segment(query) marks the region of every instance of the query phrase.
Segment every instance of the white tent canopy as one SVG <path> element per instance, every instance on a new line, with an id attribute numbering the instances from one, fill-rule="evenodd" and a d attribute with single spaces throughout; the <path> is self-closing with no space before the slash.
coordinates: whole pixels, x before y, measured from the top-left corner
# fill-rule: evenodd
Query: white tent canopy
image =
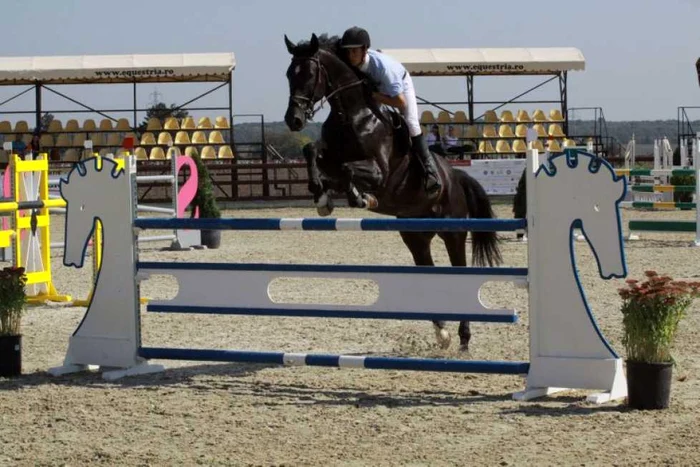
<path id="1" fill-rule="evenodd" d="M 129 83 L 157 82 L 228 81 L 235 66 L 234 53 L 200 53 L 195 54 L 125 55 L 28 57 L 0 57 L 0 85 L 35 84 L 39 83 L 46 84 Z"/>
<path id="2" fill-rule="evenodd" d="M 480 48 L 474 49 L 456 48 L 433 49 L 381 49 L 382 52 L 393 57 L 402 63 L 412 76 L 517 75 L 533 75 L 556 74 L 572 70 L 585 70 L 585 59 L 581 51 L 575 48 Z"/>

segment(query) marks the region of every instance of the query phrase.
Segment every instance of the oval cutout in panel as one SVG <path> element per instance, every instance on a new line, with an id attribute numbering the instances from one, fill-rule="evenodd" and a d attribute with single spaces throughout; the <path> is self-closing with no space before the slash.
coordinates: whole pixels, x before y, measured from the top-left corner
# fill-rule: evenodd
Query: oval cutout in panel
<path id="1" fill-rule="evenodd" d="M 359 306 L 369 306 L 375 303 L 379 296 L 379 285 L 372 280 L 366 279 L 306 278 L 278 277 L 271 281 L 268 286 L 268 295 L 271 301 L 276 304 L 340 305 Z"/>

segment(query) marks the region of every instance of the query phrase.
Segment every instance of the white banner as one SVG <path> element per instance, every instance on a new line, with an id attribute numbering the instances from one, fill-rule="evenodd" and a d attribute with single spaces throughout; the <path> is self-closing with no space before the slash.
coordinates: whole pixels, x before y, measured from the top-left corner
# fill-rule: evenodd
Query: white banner
<path id="1" fill-rule="evenodd" d="M 507 160 L 472 160 L 470 165 L 455 165 L 455 168 L 465 171 L 479 182 L 484 188 L 489 195 L 514 195 L 520 178 L 526 167 L 526 159 L 509 159 Z"/>

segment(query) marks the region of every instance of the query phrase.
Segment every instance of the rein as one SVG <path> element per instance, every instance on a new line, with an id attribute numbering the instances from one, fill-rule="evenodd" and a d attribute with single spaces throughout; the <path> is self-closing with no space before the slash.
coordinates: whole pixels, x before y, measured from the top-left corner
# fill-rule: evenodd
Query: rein
<path id="1" fill-rule="evenodd" d="M 314 86 L 312 96 L 310 97 L 295 95 L 290 99 L 301 106 L 301 102 L 305 102 L 305 116 L 307 120 L 312 120 L 316 113 L 322 109 L 325 102 L 329 102 L 332 97 L 348 89 L 362 84 L 364 82 L 358 79 L 352 82 L 342 85 L 332 91 L 327 95 L 323 95 L 320 99 L 315 100 L 316 90 L 321 82 L 321 72 L 325 75 L 328 86 L 332 87 L 327 71 L 317 55 L 312 57 L 294 57 L 291 61 L 314 61 L 317 65 L 316 82 Z M 318 106 L 315 106 L 316 102 L 320 102 Z"/>

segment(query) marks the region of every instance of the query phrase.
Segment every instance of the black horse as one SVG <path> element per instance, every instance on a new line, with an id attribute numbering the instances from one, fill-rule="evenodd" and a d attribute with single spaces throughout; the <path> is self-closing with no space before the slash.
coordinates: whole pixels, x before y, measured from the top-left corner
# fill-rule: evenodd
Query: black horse
<path id="1" fill-rule="evenodd" d="M 325 98 L 332 109 L 322 128 L 322 136 L 319 142 L 311 143 L 303 149 L 308 164 L 309 190 L 313 195 L 319 214 L 328 216 L 332 211 L 331 192 L 346 193 L 350 205 L 399 218 L 417 217 L 426 218 L 493 218 L 494 214 L 488 197 L 482 186 L 465 172 L 454 169 L 443 159 L 435 155 L 442 186 L 441 192 L 428 195 L 424 189 L 421 166 L 410 154 L 408 130 L 402 118 L 395 113 L 379 107 L 371 96 L 371 87 L 363 77 L 342 59 L 336 38 L 317 37 L 314 33 L 310 41 L 295 45 L 285 36 L 286 47 L 293 57 L 286 73 L 291 90 L 285 121 L 291 131 L 300 131 L 315 112 L 314 105 Z M 472 264 L 480 266 L 501 264 L 498 236 L 492 232 L 472 232 Z M 417 266 L 434 265 L 429 246 L 436 232 L 400 232 L 401 238 L 410 251 Z M 453 266 L 466 266 L 466 232 L 439 232 L 438 236 L 443 240 Z M 443 321 L 434 321 L 436 335 L 442 348 L 449 346 L 450 336 Z M 462 321 L 459 327 L 461 349 L 467 350 L 471 334 L 468 322 Z"/>

